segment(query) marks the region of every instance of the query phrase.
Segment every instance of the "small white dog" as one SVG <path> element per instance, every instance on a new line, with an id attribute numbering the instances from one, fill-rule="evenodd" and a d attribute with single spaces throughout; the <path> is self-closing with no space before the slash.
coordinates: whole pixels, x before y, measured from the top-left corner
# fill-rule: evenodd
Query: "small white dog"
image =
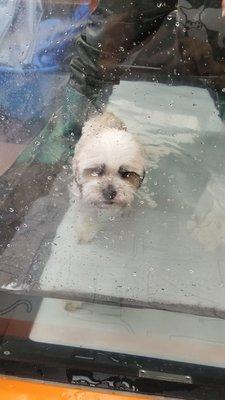
<path id="1" fill-rule="evenodd" d="M 75 183 L 78 195 L 78 239 L 80 243 L 85 243 L 91 241 L 99 229 L 99 224 L 102 214 L 112 215 L 121 211 L 130 206 L 133 200 L 136 190 L 141 186 L 145 173 L 145 158 L 143 148 L 135 138 L 127 130 L 126 126 L 116 116 L 111 113 L 104 113 L 104 114 L 96 116 L 87 121 L 84 126 L 82 131 L 82 135 L 76 147 L 72 165 L 75 177 Z"/>

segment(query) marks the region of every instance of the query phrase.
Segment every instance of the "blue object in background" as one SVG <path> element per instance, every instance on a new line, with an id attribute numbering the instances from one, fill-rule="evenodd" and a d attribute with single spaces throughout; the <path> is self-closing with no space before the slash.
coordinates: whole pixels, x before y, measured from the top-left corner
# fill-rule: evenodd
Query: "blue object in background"
<path id="1" fill-rule="evenodd" d="M 46 118 L 51 114 L 51 106 L 54 99 L 63 91 L 68 80 L 68 76 L 59 72 L 57 66 L 36 69 L 38 68 L 28 68 L 21 70 L 17 70 L 12 68 L 0 67 L 0 84 L 1 88 L 0 95 L 0 103 L 1 113 L 8 118 L 25 122 L 35 118 L 35 119 Z"/>
<path id="2" fill-rule="evenodd" d="M 76 37 L 78 36 L 86 24 L 90 12 L 90 8 L 88 4 L 86 4 L 75 7 L 73 13 L 66 18 L 58 19 L 60 18 L 51 18 L 41 21 L 39 31 L 37 35 L 37 40 L 33 58 L 32 64 L 41 67 L 60 65 L 62 66 L 64 61 L 70 55 L 72 46 Z"/>
<path id="3" fill-rule="evenodd" d="M 0 96 L 0 107 L 1 113 L 9 118 L 18 120 L 24 122 L 34 119 L 43 118 L 48 118 L 52 112 L 51 105 L 58 96 L 60 96 L 68 81 L 68 58 L 71 54 L 75 38 L 79 35 L 85 24 L 90 13 L 90 9 L 88 4 L 78 6 L 74 7 L 73 13 L 61 19 L 57 18 L 50 18 L 40 21 L 39 28 L 37 32 L 36 43 L 31 63 L 23 65 L 19 68 L 12 67 L 4 65 L 0 65 L 0 83 L 1 87 Z M 66 59 L 67 65 L 64 65 Z"/>

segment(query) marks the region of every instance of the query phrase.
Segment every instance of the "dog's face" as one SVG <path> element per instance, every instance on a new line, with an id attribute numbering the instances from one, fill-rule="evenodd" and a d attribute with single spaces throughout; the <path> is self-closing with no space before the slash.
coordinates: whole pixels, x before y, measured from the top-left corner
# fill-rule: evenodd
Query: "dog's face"
<path id="1" fill-rule="evenodd" d="M 74 159 L 74 168 L 76 180 L 82 196 L 83 201 L 91 205 L 97 206 L 101 208 L 117 206 L 122 207 L 129 205 L 133 200 L 135 192 L 141 185 L 144 178 L 145 161 L 142 148 L 138 142 L 127 131 L 123 131 L 108 128 L 97 134 L 86 138 L 78 144 L 77 150 Z"/>

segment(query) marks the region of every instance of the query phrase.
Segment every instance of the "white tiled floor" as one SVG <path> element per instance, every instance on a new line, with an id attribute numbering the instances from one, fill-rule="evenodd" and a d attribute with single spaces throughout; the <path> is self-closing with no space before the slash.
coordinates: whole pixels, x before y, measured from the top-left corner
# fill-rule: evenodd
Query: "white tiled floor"
<path id="1" fill-rule="evenodd" d="M 225 188 L 223 174 L 223 167 L 225 146 L 224 127 L 213 102 L 207 90 L 187 87 L 171 87 L 144 82 L 132 83 L 134 92 L 130 93 L 130 82 L 122 82 L 114 91 L 108 107 L 122 118 L 133 133 L 140 134 L 140 138 L 149 150 L 149 171 L 140 193 L 143 199 L 136 199 L 133 213 L 128 217 L 106 223 L 98 237 L 90 244 L 82 246 L 76 242 L 76 222 L 75 207 L 72 201 L 70 207 L 59 226 L 52 246 L 51 255 L 45 266 L 41 281 L 41 289 L 76 293 L 110 296 L 135 302 L 158 303 L 173 307 L 191 307 L 206 316 L 209 308 L 213 316 L 215 308 L 217 315 L 225 313 L 225 270 L 224 266 L 225 252 L 225 225 L 221 221 L 225 220 Z M 153 191 L 157 207 L 153 208 L 147 203 Z M 196 220 L 191 220 L 195 213 Z"/>
<path id="2" fill-rule="evenodd" d="M 225 368 L 225 321 L 220 319 L 203 317 L 158 310 L 132 308 L 86 303 L 80 303 L 57 299 L 44 299 L 42 303 L 29 338 L 33 341 L 93 349 L 151 357 L 206 365 L 217 366 Z"/>

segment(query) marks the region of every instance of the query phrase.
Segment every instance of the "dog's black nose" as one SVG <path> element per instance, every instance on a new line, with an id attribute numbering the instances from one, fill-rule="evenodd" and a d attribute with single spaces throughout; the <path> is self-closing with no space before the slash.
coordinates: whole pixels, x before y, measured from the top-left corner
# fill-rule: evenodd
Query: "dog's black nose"
<path id="1" fill-rule="evenodd" d="M 117 193 L 117 191 L 115 189 L 113 185 L 108 185 L 107 187 L 102 190 L 103 196 L 106 200 L 112 200 L 116 197 Z"/>

